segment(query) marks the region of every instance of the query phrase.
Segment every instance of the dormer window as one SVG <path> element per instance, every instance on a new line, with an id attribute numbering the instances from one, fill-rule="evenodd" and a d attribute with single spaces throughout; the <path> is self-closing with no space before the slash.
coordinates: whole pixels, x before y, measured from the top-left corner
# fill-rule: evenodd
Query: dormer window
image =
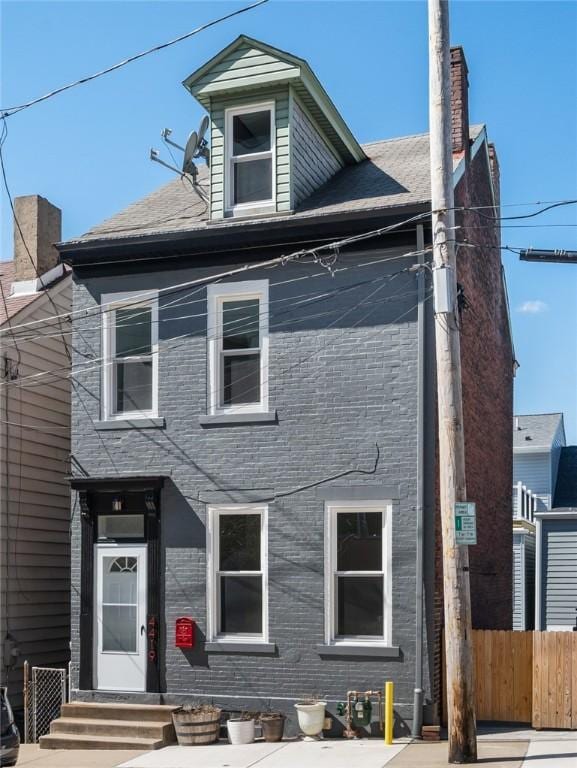
<path id="1" fill-rule="evenodd" d="M 234 211 L 269 205 L 274 202 L 274 104 L 268 103 L 227 110 L 225 134 L 228 158 L 226 177 L 228 209 Z"/>

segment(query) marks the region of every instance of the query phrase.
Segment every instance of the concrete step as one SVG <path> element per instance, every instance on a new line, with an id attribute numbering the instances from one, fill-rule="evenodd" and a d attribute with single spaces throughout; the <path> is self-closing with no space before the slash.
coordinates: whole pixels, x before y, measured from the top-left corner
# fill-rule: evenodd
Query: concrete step
<path id="1" fill-rule="evenodd" d="M 70 702 L 61 706 L 61 717 L 80 719 L 107 719 L 139 722 L 144 721 L 164 722 L 172 723 L 171 713 L 179 707 L 167 705 L 150 705 L 118 703 L 84 702 Z"/>
<path id="2" fill-rule="evenodd" d="M 163 739 L 113 736 L 97 736 L 74 734 L 62 734 L 52 733 L 40 737 L 39 744 L 40 749 L 71 749 L 78 750 L 105 749 L 112 750 L 119 749 L 152 750 L 164 747 Z"/>
<path id="3" fill-rule="evenodd" d="M 160 739 L 167 743 L 175 742 L 175 735 L 172 723 L 161 721 L 138 721 L 110 719 L 82 718 L 62 717 L 51 723 L 51 734 L 72 734 L 96 736 L 102 735 L 109 736 L 119 736 Z"/>

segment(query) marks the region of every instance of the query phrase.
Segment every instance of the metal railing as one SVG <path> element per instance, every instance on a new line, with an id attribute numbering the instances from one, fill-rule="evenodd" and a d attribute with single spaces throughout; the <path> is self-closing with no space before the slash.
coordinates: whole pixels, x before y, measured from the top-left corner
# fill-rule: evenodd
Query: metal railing
<path id="1" fill-rule="evenodd" d="M 513 518 L 519 520 L 525 520 L 529 522 L 534 522 L 534 514 L 537 510 L 538 498 L 536 494 L 529 489 L 520 481 L 513 486 Z"/>

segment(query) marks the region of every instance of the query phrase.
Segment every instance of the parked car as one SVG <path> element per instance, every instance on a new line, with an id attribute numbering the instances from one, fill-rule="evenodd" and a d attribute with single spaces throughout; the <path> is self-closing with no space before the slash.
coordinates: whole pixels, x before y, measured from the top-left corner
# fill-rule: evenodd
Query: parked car
<path id="1" fill-rule="evenodd" d="M 15 724 L 13 713 L 8 699 L 6 687 L 0 688 L 0 766 L 3 768 L 6 766 L 14 766 L 17 761 L 19 752 L 20 738 L 18 729 Z"/>

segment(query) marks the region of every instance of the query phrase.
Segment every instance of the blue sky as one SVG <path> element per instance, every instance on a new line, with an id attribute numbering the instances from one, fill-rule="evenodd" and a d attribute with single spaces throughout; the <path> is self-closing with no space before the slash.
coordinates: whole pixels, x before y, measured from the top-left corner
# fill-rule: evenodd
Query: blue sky
<path id="1" fill-rule="evenodd" d="M 360 142 L 427 131 L 427 11 L 425 2 L 356 2 L 271 0 L 267 5 L 222 24 L 180 44 L 10 118 L 5 157 L 12 195 L 40 193 L 63 209 L 64 238 L 76 235 L 167 181 L 170 173 L 147 159 L 150 146 L 161 147 L 160 130 L 168 125 L 181 140 L 198 124 L 203 111 L 180 84 L 183 79 L 242 31 L 307 59 Z M 451 3 L 451 40 L 464 46 L 469 67 L 471 122 L 486 122 L 491 140 L 496 144 L 501 166 L 503 215 L 525 213 L 536 209 L 512 204 L 577 198 L 577 2 L 470 2 L 463 0 Z M 226 2 L 121 2 L 34 2 L 2 0 L 0 101 L 3 108 L 20 103 L 185 32 L 243 4 Z M 516 255 L 504 253 L 517 358 L 521 364 L 515 384 L 515 408 L 518 413 L 564 411 L 568 440 L 577 444 L 577 266 L 520 263 Z M 503 245 L 577 249 L 577 205 L 503 227 Z M 2 199 L 2 258 L 11 258 L 11 222 Z"/>

